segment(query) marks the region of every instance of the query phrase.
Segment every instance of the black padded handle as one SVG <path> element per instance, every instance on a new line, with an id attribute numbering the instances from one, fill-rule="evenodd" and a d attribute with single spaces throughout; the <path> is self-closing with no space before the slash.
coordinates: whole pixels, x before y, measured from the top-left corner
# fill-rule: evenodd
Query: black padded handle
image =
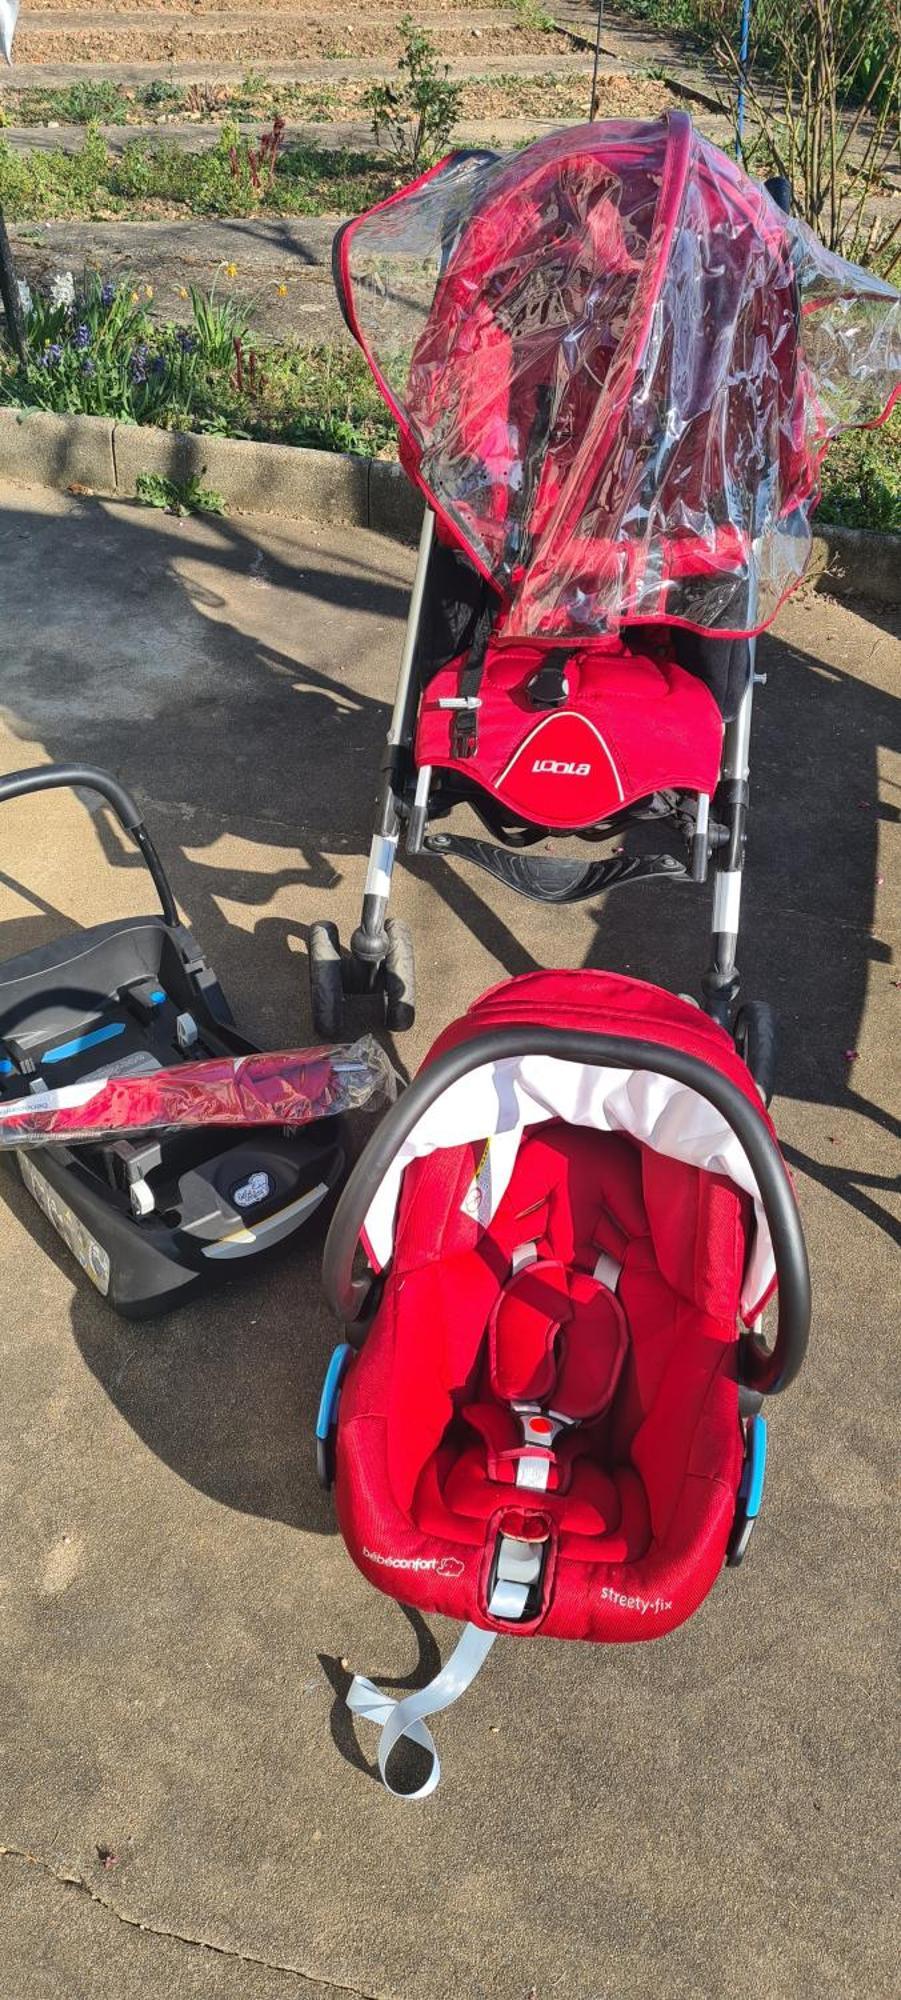
<path id="1" fill-rule="evenodd" d="M 764 187 L 777 207 L 788 216 L 792 213 L 793 203 L 793 191 L 790 181 L 783 175 L 774 175 L 765 180 Z"/>
<path id="2" fill-rule="evenodd" d="M 742 1338 L 739 1368 L 742 1382 L 763 1395 L 785 1389 L 800 1370 L 806 1350 L 811 1316 L 811 1286 L 806 1247 L 792 1187 L 782 1155 L 754 1103 L 722 1073 L 685 1051 L 626 1037 L 564 1031 L 537 1025 L 490 1030 L 448 1051 L 426 1067 L 391 1108 L 367 1144 L 337 1204 L 324 1249 L 323 1282 L 326 1298 L 335 1315 L 348 1325 L 361 1316 L 371 1289 L 371 1280 L 353 1277 L 353 1263 L 365 1217 L 388 1169 L 418 1120 L 451 1085 L 481 1066 L 530 1055 L 547 1056 L 588 1065 L 655 1072 L 687 1086 L 711 1103 L 732 1127 L 748 1159 L 759 1190 L 773 1245 L 779 1290 L 778 1328 L 774 1348 L 769 1351 L 752 1333 Z"/>
<path id="3" fill-rule="evenodd" d="M 112 808 L 123 830 L 134 840 L 149 870 L 159 897 L 164 917 L 168 924 L 177 925 L 179 920 L 174 898 L 160 859 L 145 827 L 142 814 L 130 793 L 110 774 L 91 766 L 50 764 L 0 776 L 0 805 L 11 800 L 53 789 L 77 789 L 93 791 L 103 797 Z"/>

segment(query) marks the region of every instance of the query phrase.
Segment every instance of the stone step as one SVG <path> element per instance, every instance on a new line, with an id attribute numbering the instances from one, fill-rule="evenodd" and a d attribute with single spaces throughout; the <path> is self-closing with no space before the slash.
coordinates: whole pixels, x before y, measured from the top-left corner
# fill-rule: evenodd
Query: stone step
<path id="1" fill-rule="evenodd" d="M 450 76 L 458 81 L 487 74 L 532 77 L 586 73 L 587 64 L 583 52 L 567 50 L 550 55 L 475 55 L 469 60 L 450 60 Z M 126 88 L 146 84 L 160 78 L 180 84 L 217 82 L 240 83 L 247 74 L 247 63 L 185 63 L 164 66 L 157 62 L 124 62 L 103 65 L 102 77 Z M 323 82 L 382 76 L 393 66 L 385 61 L 344 58 L 299 60 L 290 64 L 274 63 L 265 67 L 267 81 Z M 96 65 L 86 62 L 30 67 L 18 63 L 13 71 L 0 72 L 0 103 L 4 89 L 55 88 L 97 77 Z"/>

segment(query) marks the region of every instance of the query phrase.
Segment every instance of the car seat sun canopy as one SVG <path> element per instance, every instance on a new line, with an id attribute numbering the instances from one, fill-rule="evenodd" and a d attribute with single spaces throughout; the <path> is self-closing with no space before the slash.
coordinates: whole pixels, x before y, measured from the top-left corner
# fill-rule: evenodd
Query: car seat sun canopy
<path id="1" fill-rule="evenodd" d="M 451 535 L 501 593 L 497 637 L 587 641 L 625 621 L 676 621 L 710 633 L 746 633 L 763 627 L 804 571 L 821 457 L 831 436 L 885 416 L 901 376 L 901 300 L 889 285 L 832 255 L 678 113 L 656 123 L 603 123 L 560 131 L 512 156 L 458 155 L 343 229 L 336 245 L 336 277 L 345 313 L 400 424 L 402 458 Z"/>
<path id="2" fill-rule="evenodd" d="M 493 1218 L 509 1183 L 526 1129 L 555 1118 L 573 1126 L 629 1136 L 664 1156 L 729 1179 L 754 1199 L 756 1230 L 743 1285 L 743 1308 L 749 1320 L 772 1289 L 775 1277 L 773 1250 L 756 1180 L 736 1134 L 721 1113 L 698 1092 L 651 1069 L 606 1068 L 536 1054 L 476 1067 L 445 1091 L 417 1123 L 386 1174 L 366 1215 L 365 1236 L 372 1258 L 381 1269 L 391 1260 L 397 1203 L 404 1171 L 413 1161 L 439 1149 L 486 1142 L 468 1200 L 474 1205 L 466 1211 L 484 1228 Z"/>

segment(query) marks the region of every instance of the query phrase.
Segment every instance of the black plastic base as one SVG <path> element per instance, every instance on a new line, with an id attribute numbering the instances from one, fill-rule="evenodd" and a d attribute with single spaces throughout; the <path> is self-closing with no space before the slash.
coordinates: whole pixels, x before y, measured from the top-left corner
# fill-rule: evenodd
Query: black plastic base
<path id="1" fill-rule="evenodd" d="M 292 1237 L 337 1186 L 345 1167 L 340 1121 L 326 1120 L 301 1130 L 200 1129 L 71 1147 L 60 1144 L 18 1153 L 23 1183 L 96 1288 L 114 1309 L 132 1318 L 163 1312 Z M 0 967 L 0 1099 L 25 1096 L 36 1078 L 52 1089 L 113 1072 L 135 1075 L 191 1060 L 251 1053 L 254 1047 L 236 1029 L 219 983 L 187 929 L 150 916 L 77 933 Z"/>

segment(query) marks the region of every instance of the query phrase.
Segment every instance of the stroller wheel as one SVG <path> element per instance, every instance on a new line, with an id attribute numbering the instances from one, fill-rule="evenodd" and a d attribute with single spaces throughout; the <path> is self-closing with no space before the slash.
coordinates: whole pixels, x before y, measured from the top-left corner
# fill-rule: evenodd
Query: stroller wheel
<path id="1" fill-rule="evenodd" d="M 738 1009 L 733 1026 L 733 1036 L 737 1050 L 745 1062 L 767 1106 L 771 1103 L 775 1085 L 777 1042 L 777 1024 L 773 1008 L 766 1002 L 748 1002 Z"/>
<path id="2" fill-rule="evenodd" d="M 402 920 L 388 917 L 385 927 L 388 940 L 388 948 L 384 964 L 385 1017 L 387 1029 L 392 1032 L 403 1032 L 412 1027 L 415 1017 L 415 973 L 414 950 L 410 927 Z"/>
<path id="3" fill-rule="evenodd" d="M 312 924 L 309 935 L 308 950 L 313 1026 L 315 1034 L 327 1042 L 339 1041 L 342 1035 L 344 1003 L 341 954 L 337 927 L 331 922 L 322 921 Z"/>

